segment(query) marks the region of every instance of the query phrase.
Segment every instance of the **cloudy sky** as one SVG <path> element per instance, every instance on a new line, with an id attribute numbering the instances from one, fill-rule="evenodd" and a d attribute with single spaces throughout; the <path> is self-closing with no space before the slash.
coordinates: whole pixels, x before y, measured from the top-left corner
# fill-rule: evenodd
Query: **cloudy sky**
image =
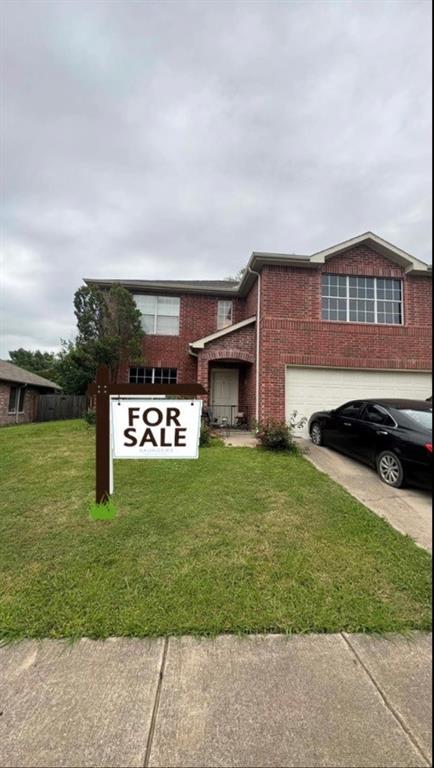
<path id="1" fill-rule="evenodd" d="M 1 156 L 2 358 L 15 347 L 57 349 L 60 339 L 74 336 L 73 293 L 84 277 L 127 278 L 221 278 L 238 271 L 253 250 L 311 253 L 369 229 L 423 260 L 431 262 L 431 100 L 431 3 L 426 0 L 328 0 L 243 0 L 153 1 L 106 0 L 1 0 Z"/>

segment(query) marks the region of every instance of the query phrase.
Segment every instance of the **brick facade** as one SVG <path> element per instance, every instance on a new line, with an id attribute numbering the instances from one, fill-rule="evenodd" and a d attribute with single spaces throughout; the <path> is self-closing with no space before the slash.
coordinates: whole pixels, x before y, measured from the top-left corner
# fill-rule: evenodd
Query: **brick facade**
<path id="1" fill-rule="evenodd" d="M 197 369 L 197 363 L 196 358 L 189 354 L 189 343 L 198 339 L 214 333 L 217 329 L 217 316 L 218 300 L 228 300 L 228 295 L 216 296 L 210 296 L 194 294 L 182 294 L 180 304 L 180 330 L 178 336 L 157 336 L 147 335 L 144 340 L 143 351 L 143 364 L 147 367 L 163 367 L 176 368 L 178 373 L 178 383 L 182 383 L 196 381 Z M 233 322 L 236 323 L 246 318 L 246 299 L 233 297 Z M 119 381 L 128 382 L 129 366 L 127 362 L 122 368 L 119 375 Z"/>
<path id="2" fill-rule="evenodd" d="M 259 417 L 284 418 L 285 368 L 289 364 L 362 369 L 431 370 L 431 314 L 432 298 L 430 273 L 414 275 L 406 273 L 404 268 L 365 245 L 359 245 L 331 257 L 324 264 L 311 262 L 289 265 L 268 264 L 261 269 L 261 313 L 256 322 L 208 343 L 193 355 L 188 344 L 217 331 L 217 301 L 227 299 L 229 295 L 213 296 L 180 292 L 180 336 L 146 336 L 144 342 L 144 365 L 151 367 L 172 367 L 178 369 L 178 382 L 199 381 L 208 390 L 210 386 L 210 373 L 213 367 L 238 365 L 240 372 L 239 402 L 247 406 L 251 415 L 255 413 L 256 363 L 256 331 L 258 327 L 260 348 L 259 365 Z M 403 325 L 386 325 L 325 321 L 321 317 L 321 276 L 323 272 L 344 275 L 391 277 L 402 279 L 404 319 Z M 256 315 L 258 282 L 256 280 L 247 296 L 234 299 L 233 323 Z M 128 381 L 128 364 L 121 371 L 121 381 Z"/>
<path id="3" fill-rule="evenodd" d="M 18 414 L 10 413 L 8 408 L 10 395 L 11 383 L 0 381 L 0 426 L 27 423 L 34 421 L 36 417 L 37 401 L 39 396 L 39 392 L 36 388 L 30 387 L 26 387 L 23 405 L 23 412 Z"/>
<path id="4" fill-rule="evenodd" d="M 377 369 L 431 370 L 431 314 L 432 298 L 430 277 L 408 276 L 403 269 L 367 247 L 357 246 L 341 256 L 334 256 L 324 264 L 305 268 L 273 266 L 265 267 L 262 274 L 260 337 L 261 354 L 260 403 L 261 415 L 284 418 L 285 369 L 288 364 L 301 365 Z M 404 324 L 399 326 L 325 321 L 321 319 L 321 272 L 336 274 L 401 278 L 403 282 Z"/>

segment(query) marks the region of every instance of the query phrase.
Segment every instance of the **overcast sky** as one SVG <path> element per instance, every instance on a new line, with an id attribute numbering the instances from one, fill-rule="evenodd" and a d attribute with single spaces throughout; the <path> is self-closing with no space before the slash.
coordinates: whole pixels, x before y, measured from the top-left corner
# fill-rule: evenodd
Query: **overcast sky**
<path id="1" fill-rule="evenodd" d="M 421 259 L 431 262 L 431 3 L 427 0 L 299 1 L 240 2 L 220 0 L 142 2 L 125 0 L 1 1 L 1 227 L 3 327 L 0 357 L 16 347 L 57 349 L 60 337 L 71 338 L 76 333 L 71 300 L 83 277 L 126 278 L 221 278 L 239 271 L 254 250 L 311 253 L 370 229 Z"/>

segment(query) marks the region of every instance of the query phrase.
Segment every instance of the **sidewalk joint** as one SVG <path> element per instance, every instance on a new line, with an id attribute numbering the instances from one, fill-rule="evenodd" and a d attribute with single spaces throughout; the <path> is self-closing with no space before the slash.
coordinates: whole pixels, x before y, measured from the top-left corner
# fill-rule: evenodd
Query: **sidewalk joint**
<path id="1" fill-rule="evenodd" d="M 154 734 L 158 713 L 159 704 L 165 668 L 168 649 L 169 639 L 170 638 L 166 637 L 164 643 L 160 669 L 157 687 L 150 725 L 146 747 L 145 756 L 143 766 L 143 768 L 148 768 L 150 759 Z"/>
<path id="2" fill-rule="evenodd" d="M 394 707 L 380 687 L 370 670 L 357 652 L 351 643 L 348 636 L 344 632 L 340 632 L 341 636 L 371 681 L 386 707 L 399 724 L 407 737 L 409 739 L 421 758 L 425 761 L 427 766 L 431 766 L 430 758 L 426 754 L 400 715 Z"/>

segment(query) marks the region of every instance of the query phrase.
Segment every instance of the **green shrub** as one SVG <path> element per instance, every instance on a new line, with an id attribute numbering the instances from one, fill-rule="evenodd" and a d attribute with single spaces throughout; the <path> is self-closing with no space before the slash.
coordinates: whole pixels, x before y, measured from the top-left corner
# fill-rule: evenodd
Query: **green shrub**
<path id="1" fill-rule="evenodd" d="M 220 447 L 224 446 L 224 441 L 218 436 L 213 432 L 210 429 L 206 422 L 202 422 L 200 434 L 200 441 L 199 443 L 200 447 Z"/>
<path id="2" fill-rule="evenodd" d="M 88 409 L 85 413 L 83 419 L 84 417 L 84 419 L 88 425 L 95 425 L 96 421 L 96 411 L 92 409 Z"/>
<path id="3" fill-rule="evenodd" d="M 261 421 L 256 424 L 256 436 L 260 444 L 266 449 L 276 451 L 296 451 L 297 447 L 294 436 L 294 428 L 303 426 L 306 421 L 306 417 L 297 418 L 297 412 L 293 412 L 288 421 L 271 419 Z"/>
<path id="4" fill-rule="evenodd" d="M 199 443 L 200 447 L 202 447 L 209 446 L 211 442 L 211 436 L 209 428 L 207 424 L 206 424 L 203 420 L 201 424 L 200 435 L 200 439 Z"/>

